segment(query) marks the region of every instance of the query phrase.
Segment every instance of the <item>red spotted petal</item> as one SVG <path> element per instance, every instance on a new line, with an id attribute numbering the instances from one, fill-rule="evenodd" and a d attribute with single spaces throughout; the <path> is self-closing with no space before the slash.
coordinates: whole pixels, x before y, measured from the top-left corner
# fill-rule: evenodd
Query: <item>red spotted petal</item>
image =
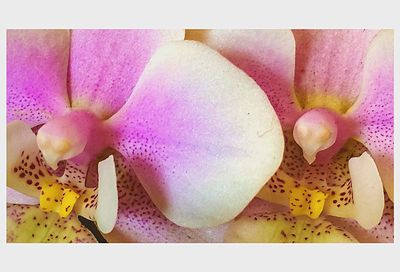
<path id="1" fill-rule="evenodd" d="M 53 116 L 64 112 L 69 105 L 69 101 L 67 91 L 67 72 L 70 40 L 69 31 L 65 30 L 7 30 L 7 121 L 20 120 L 27 122 L 32 127 L 44 123 Z"/>
<path id="2" fill-rule="evenodd" d="M 371 44 L 365 60 L 365 68 L 363 77 L 362 90 L 356 104 L 352 107 L 347 115 L 359 122 L 359 140 L 368 147 L 378 167 L 380 175 L 390 199 L 393 200 L 394 188 L 394 86 L 394 74 L 393 70 L 394 52 L 393 48 L 394 44 L 393 31 L 385 30 L 378 34 Z"/>

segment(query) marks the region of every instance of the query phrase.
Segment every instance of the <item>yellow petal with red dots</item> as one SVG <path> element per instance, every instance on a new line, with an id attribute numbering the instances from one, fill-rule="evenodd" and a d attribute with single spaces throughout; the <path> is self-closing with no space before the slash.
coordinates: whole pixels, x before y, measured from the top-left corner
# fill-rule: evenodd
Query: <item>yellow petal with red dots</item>
<path id="1" fill-rule="evenodd" d="M 76 202 L 79 197 L 79 195 L 71 189 L 64 186 L 58 183 L 48 182 L 44 181 L 42 184 L 42 189 L 40 197 L 40 208 L 45 211 L 52 211 L 57 213 L 63 218 L 67 217 L 71 212 Z"/>
<path id="2" fill-rule="evenodd" d="M 311 218 L 314 219 L 318 218 L 323 210 L 325 201 L 327 195 L 323 192 L 319 190 L 311 190 L 304 186 L 299 186 L 298 188 L 294 188 L 289 191 L 290 193 L 289 202 L 289 206 L 293 215 L 298 216 L 302 215 L 306 215 Z"/>
<path id="3" fill-rule="evenodd" d="M 79 221 L 75 214 L 71 214 L 65 218 L 60 218 L 60 216 L 55 213 L 49 212 L 45 212 L 37 206 L 9 204 L 7 207 L 7 242 L 12 243 L 40 243 L 45 242 L 49 243 L 96 242 L 95 238 Z"/>
<path id="4" fill-rule="evenodd" d="M 335 226 L 324 218 L 320 218 L 313 220 L 305 216 L 295 217 L 288 212 L 281 213 L 263 213 L 250 215 L 240 218 L 232 223 L 228 228 L 224 237 L 224 242 L 243 243 L 330 243 L 349 243 L 358 241 L 352 235 L 339 227 Z"/>

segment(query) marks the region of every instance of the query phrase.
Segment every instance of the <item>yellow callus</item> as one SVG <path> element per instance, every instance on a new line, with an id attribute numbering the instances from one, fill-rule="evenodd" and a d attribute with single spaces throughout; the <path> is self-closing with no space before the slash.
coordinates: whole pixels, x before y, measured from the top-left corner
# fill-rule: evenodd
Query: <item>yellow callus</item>
<path id="1" fill-rule="evenodd" d="M 63 218 L 67 217 L 71 212 L 76 202 L 80 195 L 71 189 L 58 183 L 54 182 L 42 182 L 42 188 L 40 198 L 40 208 L 45 211 L 52 211 L 57 213 Z"/>
<path id="2" fill-rule="evenodd" d="M 295 216 L 306 215 L 311 218 L 314 219 L 318 218 L 323 210 L 326 199 L 328 195 L 323 192 L 319 190 L 311 190 L 304 186 L 300 186 L 296 188 L 291 188 L 289 192 L 289 205 L 291 212 Z"/>

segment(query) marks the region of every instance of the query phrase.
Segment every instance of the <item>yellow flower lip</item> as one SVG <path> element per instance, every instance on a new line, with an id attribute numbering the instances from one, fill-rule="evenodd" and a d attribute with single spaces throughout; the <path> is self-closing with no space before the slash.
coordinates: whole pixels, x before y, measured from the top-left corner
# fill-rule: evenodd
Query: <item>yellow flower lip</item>
<path id="1" fill-rule="evenodd" d="M 71 189 L 58 183 L 54 182 L 44 181 L 42 184 L 42 188 L 40 197 L 39 202 L 40 200 L 40 208 L 44 211 L 52 211 L 58 213 L 60 217 L 64 218 L 68 216 L 71 212 L 76 202 L 80 195 Z"/>
<path id="2" fill-rule="evenodd" d="M 322 212 L 325 204 L 325 199 L 329 196 L 323 192 L 319 190 L 311 190 L 304 186 L 300 186 L 295 188 L 292 188 L 289 192 L 289 206 L 292 214 L 295 216 L 305 215 L 312 219 L 317 219 Z"/>

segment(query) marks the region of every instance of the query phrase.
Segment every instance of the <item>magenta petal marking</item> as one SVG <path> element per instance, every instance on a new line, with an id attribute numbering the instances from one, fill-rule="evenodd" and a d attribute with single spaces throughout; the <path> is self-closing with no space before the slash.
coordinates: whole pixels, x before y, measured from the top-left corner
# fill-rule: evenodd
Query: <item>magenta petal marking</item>
<path id="1" fill-rule="evenodd" d="M 361 94 L 355 105 L 349 111 L 348 116 L 353 118 L 359 122 L 359 131 L 358 135 L 362 143 L 366 145 L 371 153 L 376 163 L 389 198 L 393 200 L 394 172 L 393 154 L 394 152 L 393 140 L 394 134 L 394 86 L 394 76 L 393 69 L 394 53 L 393 49 L 394 43 L 392 31 L 387 30 L 379 33 L 371 44 L 366 60 Z"/>
<path id="2" fill-rule="evenodd" d="M 21 120 L 27 122 L 30 126 L 34 126 L 44 123 L 53 116 L 62 113 L 69 104 L 66 86 L 69 46 L 69 31 L 65 30 L 7 30 L 7 122 L 14 120 Z"/>
<path id="3" fill-rule="evenodd" d="M 71 94 L 72 106 L 76 108 L 90 109 L 100 117 L 106 119 L 120 109 L 130 95 L 145 66 L 154 52 L 158 47 L 166 42 L 173 40 L 180 40 L 184 38 L 184 31 L 178 30 L 73 30 L 71 36 L 71 52 L 69 72 L 69 83 Z"/>

